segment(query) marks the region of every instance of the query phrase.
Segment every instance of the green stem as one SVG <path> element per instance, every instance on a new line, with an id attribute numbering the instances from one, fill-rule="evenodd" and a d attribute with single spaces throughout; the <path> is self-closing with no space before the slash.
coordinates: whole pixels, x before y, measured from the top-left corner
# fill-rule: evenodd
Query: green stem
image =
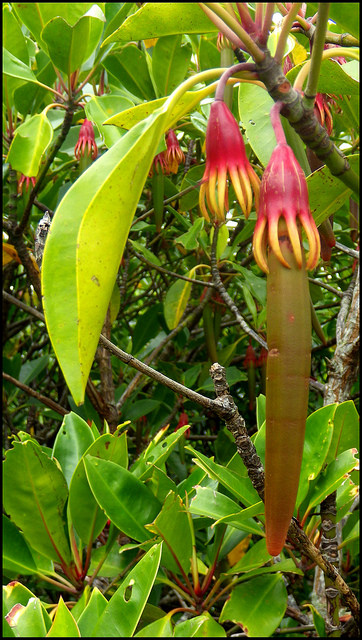
<path id="1" fill-rule="evenodd" d="M 313 44 L 310 62 L 310 70 L 308 75 L 307 86 L 305 90 L 304 103 L 307 109 L 309 108 L 313 108 L 315 98 L 317 91 L 319 77 L 325 41 L 325 35 L 328 23 L 328 19 L 330 3 L 319 3 L 318 14 L 318 19 L 316 29 L 313 40 Z"/>
<path id="2" fill-rule="evenodd" d="M 220 53 L 220 61 L 221 67 L 232 67 L 234 59 L 234 54 L 233 50 L 229 47 L 223 47 Z M 233 87 L 229 85 L 225 87 L 224 96 L 224 101 L 230 110 L 232 109 L 233 91 Z"/>
<path id="3" fill-rule="evenodd" d="M 217 3 L 198 3 L 202 9 L 205 6 L 222 19 L 225 24 L 235 33 L 245 46 L 247 50 L 256 62 L 261 62 L 264 58 L 264 53 L 244 29 L 239 22 L 226 11 L 222 6 Z"/>
<path id="4" fill-rule="evenodd" d="M 274 58 L 278 64 L 281 64 L 283 58 L 286 45 L 290 30 L 297 15 L 302 3 L 293 3 L 292 7 L 285 17 L 284 17 L 275 53 Z"/>

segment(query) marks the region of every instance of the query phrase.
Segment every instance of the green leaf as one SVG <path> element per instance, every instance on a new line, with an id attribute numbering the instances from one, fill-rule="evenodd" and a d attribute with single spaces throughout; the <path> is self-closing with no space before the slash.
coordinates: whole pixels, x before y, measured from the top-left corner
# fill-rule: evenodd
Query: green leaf
<path id="1" fill-rule="evenodd" d="M 73 524 L 77 532 L 81 539 L 87 542 L 92 538 L 92 542 L 97 537 L 105 525 L 107 518 L 99 506 L 89 486 L 84 465 L 84 456 L 79 462 L 73 474 L 69 489 L 69 506 Z M 126 468 L 128 463 L 126 431 L 119 436 L 108 434 L 104 434 L 97 439 L 87 450 L 84 455 L 90 455 L 112 461 Z"/>
<path id="2" fill-rule="evenodd" d="M 307 418 L 302 461 L 296 505 L 297 508 L 303 501 L 307 495 L 310 481 L 316 478 L 324 465 L 333 434 L 333 420 L 337 405 L 333 404 L 324 406 L 316 411 Z"/>
<path id="3" fill-rule="evenodd" d="M 128 536 L 138 541 L 147 541 L 151 536 L 143 526 L 153 520 L 160 510 L 161 504 L 144 484 L 129 472 L 113 462 L 107 460 L 103 460 L 87 454 L 84 458 L 84 462 L 88 480 L 94 496 L 100 506 L 115 525 Z"/>
<path id="4" fill-rule="evenodd" d="M 4 48 L 3 49 L 3 74 L 13 78 L 17 78 L 26 82 L 34 83 L 39 84 L 38 80 L 29 67 L 16 57 Z"/>
<path id="5" fill-rule="evenodd" d="M 192 51 L 190 43 L 181 44 L 182 38 L 181 34 L 176 36 L 174 35 L 162 37 L 158 39 L 152 53 L 152 74 L 160 95 L 163 96 L 169 95 L 184 79 L 190 60 Z"/>
<path id="6" fill-rule="evenodd" d="M 161 263 L 154 253 L 153 253 L 148 249 L 140 242 L 134 240 L 130 240 L 131 245 L 135 248 L 137 252 L 142 254 L 146 259 L 157 266 L 161 266 Z"/>
<path id="7" fill-rule="evenodd" d="M 88 424 L 79 416 L 73 412 L 69 412 L 64 418 L 55 440 L 53 448 L 52 457 L 57 459 L 60 464 L 61 468 L 69 486 L 75 469 L 82 456 L 85 452 L 95 440 L 94 436 Z"/>
<path id="8" fill-rule="evenodd" d="M 21 367 L 19 378 L 20 382 L 28 385 L 31 381 L 38 377 L 41 372 L 45 370 L 49 363 L 49 357 L 50 356 L 46 355 L 24 363 Z"/>
<path id="9" fill-rule="evenodd" d="M 130 572 L 112 597 L 101 616 L 97 625 L 93 633 L 93 637 L 132 637 L 147 601 L 159 567 L 162 549 L 162 545 L 153 545 L 150 549 Z"/>
<path id="10" fill-rule="evenodd" d="M 6 50 L 27 66 L 29 63 L 29 55 L 25 38 L 20 27 L 19 23 L 8 5 L 4 4 L 3 7 L 3 44 Z"/>
<path id="11" fill-rule="evenodd" d="M 155 465 L 159 467 L 164 464 L 176 445 L 187 429 L 188 425 L 180 428 L 175 432 L 170 434 L 165 438 L 161 438 L 163 432 L 159 432 L 135 462 L 131 470 L 134 476 L 144 481 L 150 477 Z"/>
<path id="12" fill-rule="evenodd" d="M 256 577 L 235 587 L 231 593 L 230 597 L 226 602 L 221 612 L 219 621 L 222 622 L 229 620 L 242 626 L 244 632 L 250 637 L 267 637 L 271 636 L 280 623 L 286 610 L 287 604 L 287 591 L 281 574 Z"/>
<path id="13" fill-rule="evenodd" d="M 92 637 L 95 628 L 108 603 L 107 599 L 103 595 L 98 588 L 95 587 L 87 604 L 77 621 L 78 627 L 82 637 Z"/>
<path id="14" fill-rule="evenodd" d="M 58 16 L 53 18 L 46 24 L 41 33 L 42 40 L 47 46 L 47 50 L 50 58 L 56 67 L 61 71 L 67 74 L 68 76 L 82 65 L 90 56 L 99 42 L 103 30 L 105 19 L 103 13 L 98 5 L 94 5 L 91 9 L 72 26 L 62 17 Z"/>
<path id="15" fill-rule="evenodd" d="M 192 534 L 189 519 L 184 505 L 180 497 L 171 491 L 166 498 L 160 512 L 153 523 L 145 526 L 148 530 L 161 536 L 166 543 L 163 547 L 162 564 L 175 573 L 179 575 L 180 569 L 169 550 L 172 549 L 185 573 L 189 573 L 192 554 Z"/>
<path id="16" fill-rule="evenodd" d="M 199 62 L 200 70 L 206 70 L 211 68 L 215 68 L 220 65 L 220 53 L 216 45 L 205 37 L 200 37 L 199 54 Z"/>
<path id="17" fill-rule="evenodd" d="M 144 637 L 148 638 L 153 637 L 173 637 L 173 627 L 171 622 L 171 618 L 174 612 L 172 611 L 168 613 L 168 614 L 149 624 L 144 627 L 133 636 L 136 637 Z"/>
<path id="18" fill-rule="evenodd" d="M 3 514 L 3 569 L 5 573 L 8 571 L 23 575 L 30 575 L 36 573 L 36 565 L 29 546 L 23 535 L 17 528 L 13 522 Z"/>
<path id="19" fill-rule="evenodd" d="M 62 596 L 60 596 L 55 615 L 52 625 L 47 634 L 47 637 L 81 637 L 80 631 L 74 618 L 72 614 L 68 609 L 63 600 Z"/>
<path id="20" fill-rule="evenodd" d="M 261 502 L 247 509 L 241 509 L 239 505 L 231 499 L 224 495 L 207 487 L 198 487 L 195 497 L 191 501 L 189 509 L 191 513 L 210 517 L 218 521 L 219 520 L 227 521 L 228 524 L 236 528 L 261 535 L 263 533 L 260 525 L 253 521 L 251 516 L 257 515 L 255 513 L 263 513 L 263 507 Z"/>
<path id="21" fill-rule="evenodd" d="M 256 155 L 264 167 L 266 167 L 270 159 L 272 152 L 276 145 L 276 139 L 269 115 L 274 102 L 270 95 L 261 86 L 241 82 L 238 93 L 239 115 L 242 126 L 245 130 L 246 137 Z"/>
<path id="22" fill-rule="evenodd" d="M 42 268 L 43 303 L 48 332 L 60 365 L 75 402 L 79 404 L 83 402 L 86 384 L 112 293 L 123 251 L 134 213 L 156 149 L 162 135 L 166 114 L 160 113 L 152 115 L 149 120 L 138 125 L 124 136 L 84 172 L 66 193 L 55 213 L 45 247 Z M 107 210 L 107 220 L 103 215 Z"/>
<path id="23" fill-rule="evenodd" d="M 217 32 L 217 27 L 213 24 L 196 3 L 187 3 L 179 2 L 177 3 L 155 3 L 147 3 L 143 6 L 135 13 L 127 18 L 117 30 L 103 42 L 102 46 L 106 46 L 112 42 L 127 42 L 178 34 L 201 33 Z"/>
<path id="24" fill-rule="evenodd" d="M 16 636 L 25 637 L 44 637 L 47 635 L 47 631 L 51 623 L 49 616 L 43 607 L 39 599 L 35 597 L 31 597 L 26 606 L 19 604 L 15 604 L 13 608 L 7 613 L 6 619 L 12 629 L 14 629 Z"/>
<path id="25" fill-rule="evenodd" d="M 311 212 L 315 221 L 318 226 L 328 217 L 337 211 L 350 196 L 352 192 L 349 188 L 336 177 L 332 176 L 328 168 L 324 166 L 319 169 L 308 176 L 307 181 L 309 200 L 311 207 Z M 353 155 L 348 157 L 348 161 L 352 169 L 358 172 L 359 168 L 359 155 Z"/>
<path id="26" fill-rule="evenodd" d="M 339 454 L 355 446 L 359 451 L 359 415 L 353 401 L 350 400 L 337 405 L 334 417 L 334 426 L 332 439 L 326 460 L 326 464 L 335 459 Z"/>
<path id="27" fill-rule="evenodd" d="M 359 82 L 344 71 L 344 65 L 340 65 L 338 62 L 328 59 L 322 61 L 318 83 L 318 92 L 339 95 L 359 95 Z M 306 62 L 304 62 L 290 70 L 286 76 L 292 85 L 299 72 Z"/>
<path id="28" fill-rule="evenodd" d="M 104 126 L 102 123 L 114 114 L 119 113 L 121 108 L 126 109 L 132 108 L 133 104 L 129 99 L 118 96 L 106 95 L 101 96 L 93 96 L 85 106 L 86 118 L 95 123 L 106 146 L 109 148 L 123 136 L 123 132 L 119 131 L 119 128 L 109 125 Z"/>
<path id="29" fill-rule="evenodd" d="M 205 219 L 201 217 L 195 220 L 190 228 L 187 232 L 176 238 L 175 237 L 175 242 L 182 245 L 187 251 L 192 251 L 199 248 L 199 235 L 204 226 Z"/>
<path id="30" fill-rule="evenodd" d="M 53 129 L 46 115 L 42 112 L 33 116 L 17 128 L 8 153 L 7 160 L 13 168 L 26 176 L 37 176 L 42 159 L 46 151 L 52 140 L 53 134 Z"/>
<path id="31" fill-rule="evenodd" d="M 228 637 L 222 626 L 221 627 L 207 611 L 201 615 L 177 624 L 176 625 L 174 631 L 174 637 L 205 637 L 209 638 L 224 637 Z"/>
<path id="32" fill-rule="evenodd" d="M 266 539 L 261 539 L 254 544 L 235 565 L 232 566 L 228 573 L 232 573 L 247 572 L 260 567 L 270 561 L 272 557 L 268 552 L 266 548 Z"/>
<path id="33" fill-rule="evenodd" d="M 34 594 L 26 587 L 18 581 L 12 581 L 7 585 L 3 585 L 3 633 L 3 637 L 16 637 L 15 631 L 12 630 L 5 617 L 15 605 L 21 605 L 25 607 L 28 603 L 30 598 L 34 598 Z"/>
<path id="34" fill-rule="evenodd" d="M 69 545 L 65 532 L 64 508 L 68 495 L 68 491 L 66 481 L 55 461 L 50 459 L 40 448 L 31 441 L 23 443 L 14 442 L 14 447 L 6 452 L 6 456 L 3 467 L 4 489 L 4 508 L 14 522 L 23 532 L 25 537 L 32 547 L 50 559 L 68 564 L 70 560 L 70 552 Z"/>
<path id="35" fill-rule="evenodd" d="M 324 619 L 317 609 L 311 604 L 305 604 L 304 607 L 309 607 L 313 617 L 313 622 L 316 630 L 319 637 L 326 637 L 325 623 Z"/>
<path id="36" fill-rule="evenodd" d="M 174 282 L 169 289 L 166 295 L 164 303 L 164 315 L 168 328 L 171 330 L 177 327 L 186 309 L 191 293 L 192 284 L 187 281 L 179 279 Z M 194 267 L 188 272 L 187 277 L 194 278 L 196 267 Z"/>
<path id="37" fill-rule="evenodd" d="M 342 3 L 330 3 L 329 18 L 335 21 L 340 29 L 344 32 L 349 33 L 359 39 L 359 25 L 360 23 L 359 14 L 360 4 L 355 2 L 351 3 L 348 2 Z"/>
<path id="38" fill-rule="evenodd" d="M 155 94 L 152 82 L 150 77 L 145 53 L 139 49 L 136 45 L 132 44 L 124 47 L 120 53 L 108 55 L 102 63 L 107 72 L 113 76 L 120 85 L 126 88 L 133 95 L 144 100 L 151 100 L 155 98 Z"/>
<path id="39" fill-rule="evenodd" d="M 195 457 L 194 462 L 209 475 L 209 477 L 218 481 L 246 506 L 254 505 L 259 502 L 259 497 L 251 482 L 251 481 L 247 475 L 245 467 L 245 475 L 244 477 L 234 471 L 216 463 L 212 460 L 204 455 L 188 446 L 187 448 Z"/>
<path id="40" fill-rule="evenodd" d="M 355 457 L 357 450 L 353 448 L 340 454 L 338 458 L 330 463 L 325 471 L 319 476 L 315 485 L 309 496 L 308 512 L 314 507 L 319 504 L 329 495 L 342 484 L 349 473 L 356 467 L 357 461 Z"/>
<path id="41" fill-rule="evenodd" d="M 138 318 L 133 332 L 132 341 L 132 354 L 137 355 L 146 344 L 156 336 L 160 329 L 158 318 L 160 311 L 162 312 L 162 307 L 160 303 L 159 305 L 153 305 L 143 313 L 138 315 Z"/>

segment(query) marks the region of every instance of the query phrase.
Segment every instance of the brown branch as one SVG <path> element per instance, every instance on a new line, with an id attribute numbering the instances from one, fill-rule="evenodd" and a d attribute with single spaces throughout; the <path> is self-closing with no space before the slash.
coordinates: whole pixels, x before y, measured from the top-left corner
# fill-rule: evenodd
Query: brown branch
<path id="1" fill-rule="evenodd" d="M 11 383 L 16 386 L 23 391 L 28 395 L 40 401 L 40 402 L 56 412 L 61 415 L 64 416 L 70 412 L 62 407 L 57 403 L 51 399 L 44 396 L 27 385 L 23 383 L 4 372 L 3 373 L 3 379 Z"/>

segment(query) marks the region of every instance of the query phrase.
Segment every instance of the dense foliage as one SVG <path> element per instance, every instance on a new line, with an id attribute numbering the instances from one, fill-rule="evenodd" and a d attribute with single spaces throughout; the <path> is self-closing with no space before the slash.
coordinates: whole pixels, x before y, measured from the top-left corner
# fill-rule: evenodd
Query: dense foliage
<path id="1" fill-rule="evenodd" d="M 358 477 L 359 233 L 357 179 L 359 155 L 358 3 L 224 3 L 105 3 L 4 3 L 3 180 L 3 241 L 4 627 L 4 636 L 185 637 L 340 635 L 356 635 L 359 554 Z M 281 94 L 269 84 L 275 71 L 281 75 L 288 109 L 282 119 L 285 136 L 307 179 L 310 209 L 320 233 L 321 259 L 308 274 L 312 323 L 311 373 L 303 457 L 294 515 L 283 551 L 275 558 L 268 553 L 265 540 L 264 489 L 267 310 L 267 278 L 253 254 L 253 234 L 257 218 L 256 193 L 277 141 L 268 113 Z M 243 135 L 252 188 L 248 205 L 240 201 L 238 184 L 230 179 L 215 222 L 208 182 L 199 187 L 213 149 L 207 128 L 217 82 L 227 67 L 247 60 L 255 66 L 237 70 L 223 96 Z M 307 82 L 319 90 L 309 114 L 314 127 L 308 141 L 296 115 Z M 264 39 L 276 65 L 268 72 L 262 68 L 257 46 Z M 324 157 L 318 145 L 319 122 L 331 147 Z M 228 43 L 227 15 L 244 47 Z M 287 445 L 281 471 L 287 475 L 292 463 Z M 300 102 L 287 103 L 294 85 Z M 278 330 L 278 307 L 274 306 L 274 323 Z M 251 30 L 263 24 L 261 35 Z"/>

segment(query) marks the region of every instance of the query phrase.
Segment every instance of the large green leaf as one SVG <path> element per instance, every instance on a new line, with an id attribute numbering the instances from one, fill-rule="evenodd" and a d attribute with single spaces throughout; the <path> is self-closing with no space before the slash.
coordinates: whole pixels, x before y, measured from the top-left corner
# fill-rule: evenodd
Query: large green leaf
<path id="1" fill-rule="evenodd" d="M 55 616 L 53 620 L 52 625 L 47 634 L 47 637 L 80 637 L 80 632 L 76 622 L 72 614 L 67 607 L 64 602 L 64 601 L 61 595 L 56 610 Z"/>
<path id="2" fill-rule="evenodd" d="M 164 315 L 168 328 L 171 330 L 177 327 L 186 309 L 191 293 L 192 284 L 188 281 L 178 279 L 170 287 L 166 295 L 164 303 Z M 186 276 L 189 278 L 194 278 L 197 267 L 193 267 Z"/>
<path id="3" fill-rule="evenodd" d="M 84 459 L 85 467 L 89 483 L 95 498 L 100 506 L 116 526 L 128 536 L 138 541 L 147 541 L 151 537 L 144 526 L 152 521 L 160 511 L 161 505 L 148 488 L 128 471 L 111 461 L 99 459 L 87 454 Z"/>
<path id="4" fill-rule="evenodd" d="M 347 186 L 336 177 L 332 176 L 328 168 L 325 165 L 314 172 L 307 177 L 307 182 L 310 206 L 312 214 L 317 226 L 318 226 L 328 217 L 337 211 L 350 196 L 352 192 Z M 348 156 L 348 161 L 351 167 L 355 172 L 359 173 L 359 155 Z"/>
<path id="5" fill-rule="evenodd" d="M 131 130 L 107 152 L 85 171 L 66 193 L 55 213 L 45 247 L 42 268 L 43 303 L 48 332 L 60 365 L 75 402 L 79 404 L 83 402 L 86 384 L 111 296 L 132 219 L 158 143 L 162 135 L 166 114 L 160 111 Z"/>
<path id="6" fill-rule="evenodd" d="M 70 563 L 70 552 L 69 545 L 65 532 L 64 508 L 68 495 L 68 491 L 66 481 L 55 461 L 50 459 L 47 454 L 43 452 L 39 446 L 28 440 L 23 443 L 14 442 L 14 447 L 7 451 L 3 467 L 4 489 L 4 508 L 14 522 L 23 532 L 30 545 L 42 554 L 56 561 Z"/>
<path id="7" fill-rule="evenodd" d="M 170 94 L 184 79 L 191 56 L 192 51 L 189 43 L 185 44 L 181 46 L 182 37 L 181 34 L 162 37 L 158 39 L 152 53 L 152 75 L 160 96 L 165 96 Z"/>
<path id="8" fill-rule="evenodd" d="M 63 422 L 56 437 L 53 448 L 52 457 L 57 459 L 60 464 L 61 468 L 69 486 L 75 469 L 84 452 L 88 449 L 95 439 L 93 434 L 88 424 L 79 416 L 72 411 L 64 417 Z"/>
<path id="9" fill-rule="evenodd" d="M 34 83 L 38 85 L 43 86 L 38 80 L 34 74 L 29 67 L 4 48 L 3 49 L 3 72 L 5 76 L 10 76 L 11 78 L 15 78 L 28 83 Z"/>
<path id="10" fill-rule="evenodd" d="M 51 3 L 47 2 L 33 3 L 18 3 L 14 2 L 12 7 L 19 18 L 20 22 L 24 24 L 33 35 L 40 46 L 44 46 L 46 51 L 46 46 L 42 39 L 41 34 L 44 27 L 50 20 L 56 17 L 60 17 L 67 21 L 69 25 L 73 26 L 86 12 L 90 10 L 94 3 L 84 3 L 80 2 L 72 3 Z"/>
<path id="11" fill-rule="evenodd" d="M 90 599 L 77 621 L 78 626 L 81 633 L 82 637 L 91 637 L 96 626 L 108 603 L 107 599 L 103 595 L 95 586 L 92 592 Z"/>
<path id="12" fill-rule="evenodd" d="M 150 549 L 130 572 L 112 597 L 104 610 L 92 635 L 94 637 L 132 637 L 147 601 L 159 567 L 162 549 L 162 545 L 153 545 Z"/>
<path id="13" fill-rule="evenodd" d="M 13 628 L 17 637 L 45 637 L 51 624 L 50 618 L 38 597 L 31 597 L 26 605 L 15 604 L 6 617 L 6 619 L 12 629 Z"/>
<path id="14" fill-rule="evenodd" d="M 344 452 L 335 460 L 331 462 L 323 473 L 321 473 L 311 490 L 308 499 L 308 512 L 313 508 L 320 503 L 343 483 L 350 472 L 357 467 L 358 462 L 355 457 L 358 450 L 354 448 Z"/>
<path id="15" fill-rule="evenodd" d="M 174 637 L 205 637 L 209 638 L 224 637 L 228 637 L 222 626 L 218 624 L 208 612 L 206 612 L 187 621 L 180 622 L 175 626 L 174 633 Z"/>
<path id="16" fill-rule="evenodd" d="M 329 18 L 337 23 L 338 33 L 349 33 L 359 39 L 359 3 L 355 2 L 351 3 L 347 2 L 342 3 L 332 2 L 329 9 Z M 307 15 L 313 15 L 318 11 L 319 3 L 308 3 L 308 11 Z"/>
<path id="17" fill-rule="evenodd" d="M 57 68 L 65 73 L 69 76 L 72 72 L 79 68 L 89 58 L 99 41 L 103 30 L 105 19 L 102 11 L 96 4 L 91 9 L 72 26 L 62 17 L 57 16 L 53 18 L 46 24 L 41 33 L 42 40 L 47 46 L 49 57 Z"/>
<path id="18" fill-rule="evenodd" d="M 129 99 L 118 96 L 106 95 L 101 96 L 93 96 L 89 102 L 85 106 L 86 117 L 98 126 L 97 127 L 107 147 L 109 148 L 122 137 L 123 133 L 119 129 L 114 126 L 104 126 L 103 122 L 108 118 L 114 114 L 119 113 L 121 108 L 128 109 L 134 105 Z"/>
<path id="19" fill-rule="evenodd" d="M 84 465 L 84 456 L 79 462 L 73 474 L 69 489 L 69 506 L 72 522 L 79 536 L 88 543 L 90 539 L 94 540 L 99 534 L 105 525 L 107 518 L 97 503 L 89 486 Z M 105 434 L 98 438 L 86 451 L 84 455 L 90 455 L 115 462 L 117 464 L 127 468 L 128 462 L 126 432 L 120 436 Z"/>
<path id="20" fill-rule="evenodd" d="M 26 65 L 29 65 L 29 55 L 25 38 L 20 27 L 19 23 L 10 9 L 9 5 L 3 4 L 3 45 L 9 52 Z"/>
<path id="21" fill-rule="evenodd" d="M 162 432 L 157 435 L 153 439 L 135 462 L 131 470 L 133 475 L 139 479 L 144 481 L 151 476 L 154 466 L 162 467 L 165 462 L 172 452 L 174 448 L 189 426 L 187 425 L 180 428 L 175 432 L 171 433 L 165 438 L 160 438 L 160 436 L 164 434 Z"/>
<path id="22" fill-rule="evenodd" d="M 239 89 L 238 95 L 239 115 L 242 126 L 245 130 L 245 134 L 248 142 L 264 167 L 268 164 L 270 157 L 276 145 L 276 139 L 269 115 L 274 102 L 266 90 L 257 85 L 246 83 L 241 83 Z"/>
<path id="23" fill-rule="evenodd" d="M 103 42 L 102 47 L 112 42 L 127 42 L 178 34 L 217 32 L 217 27 L 213 24 L 196 3 L 188 3 L 178 2 L 176 3 L 147 3 L 143 6 L 135 13 L 127 18 L 120 27 Z"/>
<path id="24" fill-rule="evenodd" d="M 308 491 L 310 481 L 316 478 L 325 463 L 326 458 L 331 441 L 333 432 L 333 419 L 336 409 L 336 404 L 323 406 L 307 418 L 304 443 L 302 463 L 299 482 L 298 492 L 296 502 L 296 508 L 300 505 L 306 496 Z"/>
<path id="25" fill-rule="evenodd" d="M 318 92 L 339 95 L 359 95 L 359 82 L 346 72 L 343 65 L 341 66 L 338 62 L 328 59 L 322 61 L 318 83 Z M 301 63 L 289 71 L 286 76 L 292 85 L 296 77 L 305 63 Z"/>
<path id="26" fill-rule="evenodd" d="M 250 637 L 270 637 L 278 626 L 284 615 L 287 605 L 287 593 L 282 574 L 275 575 L 266 575 L 254 578 L 234 588 L 229 599 L 226 602 L 221 612 L 219 621 L 222 622 L 229 620 L 242 626 L 245 633 Z"/>
<path id="27" fill-rule="evenodd" d="M 148 530 L 161 536 L 166 543 L 163 548 L 162 560 L 162 564 L 175 573 L 180 573 L 180 569 L 171 554 L 170 549 L 174 552 L 181 566 L 187 575 L 190 571 L 190 563 L 192 555 L 192 534 L 189 519 L 184 505 L 180 497 L 171 491 L 166 498 L 160 512 L 153 523 L 145 526 Z"/>
<path id="28" fill-rule="evenodd" d="M 241 509 L 238 504 L 228 497 L 208 487 L 197 487 L 196 496 L 191 500 L 190 507 L 191 513 L 210 517 L 218 521 L 221 520 L 238 529 L 262 535 L 263 532 L 260 526 L 256 522 L 252 520 L 252 517 L 263 512 L 263 506 L 261 502 L 246 509 Z"/>
<path id="29" fill-rule="evenodd" d="M 112 53 L 106 57 L 102 64 L 109 74 L 114 77 L 121 86 L 124 87 L 134 95 L 144 100 L 149 100 L 155 98 L 155 94 L 147 63 L 146 54 L 133 44 L 128 45 L 130 46 L 125 46 L 122 51 L 115 54 Z"/>
<path id="30" fill-rule="evenodd" d="M 173 614 L 173 610 L 166 615 L 160 618 L 149 624 L 144 627 L 133 636 L 136 637 L 144 637 L 148 638 L 153 637 L 173 637 L 173 627 L 171 622 L 171 618 Z"/>
<path id="31" fill-rule="evenodd" d="M 334 427 L 332 439 L 326 460 L 326 464 L 335 459 L 341 453 L 355 446 L 359 451 L 359 416 L 355 405 L 353 401 L 349 400 L 338 405 L 334 417 Z"/>
<path id="32" fill-rule="evenodd" d="M 22 533 L 17 528 L 13 522 L 3 514 L 3 569 L 6 575 L 8 571 L 23 575 L 30 575 L 36 573 L 36 565 L 29 546 Z"/>
<path id="33" fill-rule="evenodd" d="M 52 140 L 53 134 L 53 129 L 46 115 L 42 112 L 33 116 L 17 128 L 8 153 L 7 160 L 13 168 L 26 176 L 37 176 L 40 168 L 41 161 L 45 152 Z"/>

